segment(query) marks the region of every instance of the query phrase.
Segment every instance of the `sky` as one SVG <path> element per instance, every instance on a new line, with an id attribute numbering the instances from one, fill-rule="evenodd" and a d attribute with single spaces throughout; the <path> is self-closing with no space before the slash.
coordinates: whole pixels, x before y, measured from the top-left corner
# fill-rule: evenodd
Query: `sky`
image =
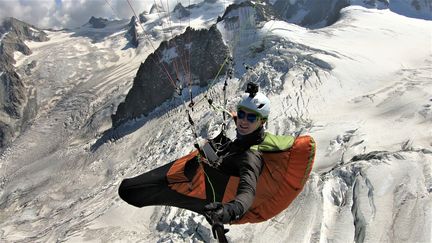
<path id="1" fill-rule="evenodd" d="M 91 16 L 111 18 L 129 18 L 133 15 L 127 0 L 0 0 L 0 19 L 7 17 L 14 17 L 18 19 L 32 24 L 41 28 L 56 28 L 54 29 L 79 27 L 88 22 Z M 200 2 L 200 0 L 129 0 L 137 14 L 145 11 L 149 11 L 151 7 L 154 3 L 163 4 L 166 9 L 167 2 L 170 10 L 179 2 L 186 6 L 193 3 Z"/>

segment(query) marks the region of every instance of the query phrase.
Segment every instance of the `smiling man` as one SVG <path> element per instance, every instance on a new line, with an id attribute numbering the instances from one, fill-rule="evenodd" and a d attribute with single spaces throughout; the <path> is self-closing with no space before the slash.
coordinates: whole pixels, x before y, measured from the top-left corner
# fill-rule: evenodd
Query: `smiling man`
<path id="1" fill-rule="evenodd" d="M 235 140 L 229 144 L 226 149 L 217 154 L 223 159 L 218 169 L 224 173 L 231 176 L 236 176 L 240 178 L 235 199 L 227 203 L 216 202 L 205 205 L 205 211 L 209 218 L 217 219 L 224 224 L 240 218 L 246 213 L 251 206 L 254 200 L 256 191 L 257 181 L 263 166 L 263 159 L 261 153 L 255 150 L 251 150 L 251 146 L 261 144 L 264 140 L 265 135 L 263 126 L 267 120 L 270 112 L 270 101 L 265 95 L 259 92 L 256 85 L 249 83 L 246 92 L 242 99 L 237 106 L 237 111 L 236 124 L 237 136 Z"/>

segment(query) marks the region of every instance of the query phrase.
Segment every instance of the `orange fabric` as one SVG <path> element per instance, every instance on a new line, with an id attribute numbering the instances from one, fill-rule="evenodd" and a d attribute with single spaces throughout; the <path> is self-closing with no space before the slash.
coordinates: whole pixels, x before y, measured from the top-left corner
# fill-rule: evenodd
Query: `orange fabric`
<path id="1" fill-rule="evenodd" d="M 202 167 L 202 165 L 201 164 L 197 170 L 197 172 L 193 178 L 192 181 L 188 182 L 169 184 L 169 187 L 173 190 L 185 195 L 201 199 L 206 199 L 205 182 L 205 176 L 204 171 Z"/>
<path id="2" fill-rule="evenodd" d="M 185 176 L 184 171 L 185 165 L 186 163 L 197 155 L 198 155 L 198 151 L 194 151 L 189 154 L 181 158 L 177 159 L 171 167 L 166 176 L 167 179 L 169 183 L 173 183 L 186 182 L 190 180 Z"/>
<path id="3" fill-rule="evenodd" d="M 273 153 L 263 153 L 264 165 L 263 171 L 258 179 L 255 201 L 249 210 L 241 219 L 234 222 L 234 224 L 253 223 L 261 222 L 269 219 L 275 216 L 288 207 L 291 202 L 296 198 L 303 188 L 304 184 L 310 173 L 314 158 L 314 140 L 309 136 L 303 136 L 297 138 L 292 148 L 288 151 Z M 230 178 L 224 197 L 224 202 L 229 202 L 235 198 L 238 181 Z"/>
<path id="4" fill-rule="evenodd" d="M 240 179 L 239 177 L 230 176 L 227 186 L 225 190 L 222 202 L 225 203 L 229 202 L 230 201 L 234 199 L 237 193 L 237 189 Z"/>
<path id="5" fill-rule="evenodd" d="M 166 176 L 169 184 L 168 185 L 171 189 L 180 193 L 188 196 L 202 199 L 206 199 L 205 184 L 205 176 L 204 171 L 201 164 L 191 181 L 185 176 L 184 171 L 187 162 L 193 158 L 198 155 L 198 151 L 195 151 L 175 161 L 168 172 Z"/>
<path id="6" fill-rule="evenodd" d="M 301 136 L 296 139 L 292 147 L 288 151 L 263 153 L 264 164 L 262 173 L 258 179 L 255 199 L 249 211 L 239 220 L 233 222 L 234 224 L 255 223 L 265 221 L 275 216 L 288 207 L 301 191 L 311 171 L 314 160 L 315 150 L 315 144 L 313 140 L 310 136 Z M 179 159 L 174 163 L 167 174 L 167 178 L 171 189 L 186 195 L 202 199 L 206 199 L 205 182 L 206 178 L 201 164 L 191 182 L 184 174 L 184 170 L 186 163 L 197 155 L 199 151 L 195 151 L 190 154 Z M 231 176 L 225 190 L 222 202 L 225 203 L 233 200 L 236 195 L 239 181 L 239 177 Z M 213 182 L 217 184 L 217 178 L 212 178 Z"/>

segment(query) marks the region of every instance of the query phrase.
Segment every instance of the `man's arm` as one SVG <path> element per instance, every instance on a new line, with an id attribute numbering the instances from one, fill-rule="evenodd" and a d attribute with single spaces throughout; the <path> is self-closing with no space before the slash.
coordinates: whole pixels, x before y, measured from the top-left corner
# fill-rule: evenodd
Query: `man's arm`
<path id="1" fill-rule="evenodd" d="M 240 163 L 240 179 L 239 184 L 237 190 L 237 194 L 235 199 L 226 205 L 230 214 L 236 219 L 237 219 L 244 215 L 249 209 L 252 205 L 255 198 L 256 189 L 257 183 L 258 178 L 261 172 L 263 164 L 262 160 L 258 153 L 253 151 L 249 150 L 245 152 L 245 156 L 242 156 Z"/>
<path id="2" fill-rule="evenodd" d="M 224 204 L 217 202 L 206 205 L 205 210 L 207 213 L 207 217 L 212 214 L 216 216 L 221 223 L 227 223 L 240 218 L 247 212 L 253 203 L 255 196 L 257 181 L 262 169 L 263 163 L 261 158 L 258 152 L 253 152 L 249 150 L 237 158 L 239 163 L 239 173 L 240 179 L 237 191 L 236 197 L 233 201 Z"/>

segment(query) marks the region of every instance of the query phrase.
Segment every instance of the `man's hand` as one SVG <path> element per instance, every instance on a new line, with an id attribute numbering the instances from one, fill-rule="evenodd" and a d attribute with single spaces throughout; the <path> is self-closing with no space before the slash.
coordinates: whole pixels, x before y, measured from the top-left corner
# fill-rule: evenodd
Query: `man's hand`
<path id="1" fill-rule="evenodd" d="M 205 215 L 207 219 L 211 224 L 220 223 L 225 224 L 230 222 L 234 218 L 229 212 L 233 210 L 229 210 L 229 204 L 225 204 L 225 205 L 219 202 L 215 202 L 213 203 L 207 204 L 204 208 Z"/>

